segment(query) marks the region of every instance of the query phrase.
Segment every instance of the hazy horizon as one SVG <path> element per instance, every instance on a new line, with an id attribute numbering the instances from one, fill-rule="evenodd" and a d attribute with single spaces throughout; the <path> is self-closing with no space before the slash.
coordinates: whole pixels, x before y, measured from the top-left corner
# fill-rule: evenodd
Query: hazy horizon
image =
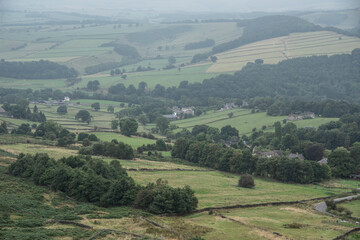
<path id="1" fill-rule="evenodd" d="M 118 10 L 127 9 L 142 11 L 171 12 L 177 12 L 181 11 L 186 12 L 253 12 L 260 11 L 271 12 L 294 11 L 330 10 L 336 10 L 356 8 L 360 7 L 360 1 L 354 0 L 346 0 L 342 1 L 336 0 L 320 0 L 316 1 L 310 0 L 275 0 L 271 1 L 265 0 L 241 0 L 237 1 L 231 0 L 224 0 L 220 2 L 216 0 L 195 0 L 197 1 L 184 0 L 180 2 L 172 0 L 154 0 L 150 1 L 140 0 L 123 0 L 119 1 L 113 0 L 65 0 L 59 1 L 37 0 L 0 0 L 0 8 L 8 10 L 27 10 L 50 11 L 58 10 L 59 11 L 94 12 L 104 10 L 110 10 L 114 11 Z"/>

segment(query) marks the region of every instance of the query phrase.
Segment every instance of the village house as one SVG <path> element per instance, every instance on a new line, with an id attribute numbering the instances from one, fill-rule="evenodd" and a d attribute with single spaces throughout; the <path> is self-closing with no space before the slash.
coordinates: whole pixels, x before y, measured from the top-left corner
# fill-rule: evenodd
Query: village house
<path id="1" fill-rule="evenodd" d="M 161 115 L 164 117 L 170 120 L 176 120 L 177 118 L 178 117 L 174 114 L 167 114 L 165 115 Z"/>
<path id="2" fill-rule="evenodd" d="M 324 164 L 328 164 L 328 159 L 326 158 L 322 158 L 321 160 L 317 161 L 319 164 L 323 165 Z"/>
<path id="3" fill-rule="evenodd" d="M 226 103 L 223 108 L 222 108 L 218 111 L 230 110 L 236 107 L 235 103 L 231 102 L 232 103 Z"/>
<path id="4" fill-rule="evenodd" d="M 176 118 L 180 118 L 184 116 L 185 115 L 194 115 L 194 107 L 186 107 L 180 108 L 176 106 L 175 105 L 172 109 L 173 113 L 172 116 L 173 114 Z M 169 115 L 167 115 L 167 118 L 173 118 Z M 164 117 L 166 117 L 165 114 Z"/>
<path id="5" fill-rule="evenodd" d="M 280 157 L 282 156 L 282 152 L 279 150 L 272 150 L 274 151 L 260 152 L 255 153 L 256 156 L 269 158 L 274 157 Z"/>
<path id="6" fill-rule="evenodd" d="M 290 153 L 288 156 L 289 159 L 292 159 L 297 158 L 301 160 L 304 160 L 304 156 L 301 154 L 295 153 L 297 154 Z"/>
<path id="7" fill-rule="evenodd" d="M 311 112 L 304 112 L 306 113 L 296 114 L 289 114 L 288 116 L 288 120 L 293 121 L 301 120 L 306 119 L 313 119 L 315 118 L 315 114 Z"/>
<path id="8" fill-rule="evenodd" d="M 0 116 L 7 117 L 8 115 L 8 114 L 1 106 L 0 108 Z"/>

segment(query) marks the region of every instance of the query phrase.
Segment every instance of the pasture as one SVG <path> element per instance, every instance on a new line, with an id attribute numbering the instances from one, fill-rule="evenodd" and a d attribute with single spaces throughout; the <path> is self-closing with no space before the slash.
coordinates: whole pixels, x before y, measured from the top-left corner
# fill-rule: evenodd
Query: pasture
<path id="1" fill-rule="evenodd" d="M 96 135 L 101 141 L 110 141 L 114 139 L 118 140 L 117 141 L 126 143 L 130 145 L 135 149 L 145 144 L 153 144 L 157 141 L 155 140 L 149 139 L 135 136 L 127 137 L 118 133 L 112 132 L 90 132 Z"/>
<path id="2" fill-rule="evenodd" d="M 328 216 L 319 214 L 313 210 L 311 205 L 302 205 L 276 206 L 270 206 L 244 209 L 240 209 L 217 211 L 213 216 L 206 213 L 196 214 L 186 218 L 187 222 L 211 228 L 215 230 L 207 233 L 204 237 L 207 239 L 239 239 L 239 235 L 243 239 L 255 240 L 260 239 L 332 239 L 352 229 L 357 225 L 337 224 L 335 218 Z M 293 223 L 298 224 L 301 228 L 291 228 L 286 226 Z M 219 217 L 217 214 L 225 216 L 226 218 Z"/>
<path id="3" fill-rule="evenodd" d="M 345 53 L 349 53 L 356 48 L 360 48 L 360 39 L 355 37 L 351 37 L 327 31 L 317 31 L 319 32 L 299 33 L 294 33 L 287 36 L 269 39 L 245 45 L 223 53 L 217 54 L 218 61 L 210 66 L 207 72 L 231 72 L 240 70 L 249 62 L 253 62 L 257 59 L 263 59 L 265 64 L 275 64 L 283 60 L 300 57 L 305 57 L 315 55 L 331 55 Z"/>
<path id="4" fill-rule="evenodd" d="M 92 130 L 96 127 L 97 128 L 110 130 L 110 122 L 115 119 L 115 115 L 113 113 L 107 112 L 107 106 L 111 105 L 114 106 L 115 111 L 121 110 L 119 103 L 117 105 L 109 103 L 115 103 L 109 101 L 106 105 L 104 101 L 100 105 L 100 110 L 96 111 L 91 108 L 91 104 L 100 101 L 94 100 L 93 101 L 87 100 L 83 103 L 80 102 L 83 100 L 77 100 L 82 104 L 71 104 L 67 105 L 67 109 L 68 113 L 64 115 L 57 114 L 57 108 L 61 105 L 53 104 L 37 104 L 38 110 L 45 113 L 47 120 L 51 120 L 56 122 L 66 128 L 73 131 Z M 90 124 L 78 121 L 75 118 L 76 114 L 81 110 L 86 110 L 90 113 L 93 118 Z M 32 108 L 35 104 L 31 104 L 30 107 Z"/>
<path id="5" fill-rule="evenodd" d="M 245 109 L 235 109 L 231 110 L 208 112 L 202 116 L 170 122 L 180 128 L 176 131 L 179 131 L 184 128 L 191 130 L 195 125 L 201 125 L 203 124 L 221 129 L 223 127 L 227 125 L 234 127 L 239 131 L 239 135 L 248 134 L 255 128 L 259 130 L 264 126 L 266 126 L 267 131 L 274 131 L 273 124 L 277 121 L 282 121 L 283 119 L 287 119 L 287 116 L 268 116 L 265 112 L 255 113 L 251 113 L 251 110 Z M 300 128 L 305 127 L 314 127 L 316 128 L 322 124 L 332 121 L 337 121 L 337 118 L 319 118 L 302 120 L 292 122 Z M 227 115 L 232 112 L 234 114 L 231 118 Z"/>
<path id="6" fill-rule="evenodd" d="M 255 189 L 248 189 L 236 187 L 240 176 L 234 174 L 224 173 L 216 171 L 206 172 L 165 171 L 158 171 L 156 172 L 129 172 L 129 175 L 133 177 L 138 184 L 146 185 L 149 181 L 153 182 L 160 178 L 167 180 L 170 186 L 177 187 L 188 185 L 194 190 L 196 195 L 199 200 L 199 208 L 241 204 L 262 203 L 278 201 L 291 201 L 303 199 L 310 199 L 320 197 L 330 196 L 336 193 L 330 189 L 325 189 L 319 186 L 313 185 L 289 184 L 259 178 L 255 178 Z"/>
<path id="7" fill-rule="evenodd" d="M 141 72 L 126 73 L 127 77 L 126 79 L 122 79 L 121 76 L 110 76 L 109 71 L 103 74 L 85 76 L 82 82 L 78 84 L 81 87 L 85 87 L 88 81 L 99 80 L 101 88 L 106 89 L 113 85 L 120 83 L 122 83 L 126 86 L 133 85 L 137 88 L 140 82 L 146 82 L 149 88 L 152 89 L 158 84 L 159 84 L 165 87 L 179 86 L 180 82 L 184 81 L 188 81 L 190 83 L 197 82 L 201 82 L 205 79 L 214 77 L 218 74 L 206 73 L 206 69 L 208 68 L 208 65 L 201 65 L 199 66 L 192 66 L 181 68 L 179 71 L 177 68 L 168 70 L 155 70 L 151 71 Z M 141 66 L 141 64 L 136 64 L 133 68 L 136 66 Z M 150 61 L 147 63 L 151 63 L 154 61 Z M 155 66 L 159 67 L 159 65 L 155 65 Z"/>
<path id="8" fill-rule="evenodd" d="M 36 144 L 14 144 L 8 145 L 4 144 L 6 145 L 0 145 L 0 149 L 4 150 L 13 154 L 17 155 L 21 153 L 28 154 L 44 153 L 48 154 L 51 158 L 59 159 L 63 157 L 67 157 L 78 154 L 77 153 L 77 151 L 53 146 L 48 146 Z"/>

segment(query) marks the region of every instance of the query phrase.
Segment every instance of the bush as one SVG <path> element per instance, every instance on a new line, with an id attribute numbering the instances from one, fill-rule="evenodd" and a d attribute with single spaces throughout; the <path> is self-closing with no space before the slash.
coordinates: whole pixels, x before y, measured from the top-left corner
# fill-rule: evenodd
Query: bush
<path id="1" fill-rule="evenodd" d="M 253 188 L 255 185 L 253 178 L 251 175 L 245 174 L 246 175 L 242 175 L 239 180 L 238 185 L 240 187 L 249 188 Z"/>
<path id="2" fill-rule="evenodd" d="M 284 224 L 283 227 L 288 228 L 294 229 L 298 229 L 306 227 L 308 225 L 297 223 L 291 223 L 289 224 Z"/>

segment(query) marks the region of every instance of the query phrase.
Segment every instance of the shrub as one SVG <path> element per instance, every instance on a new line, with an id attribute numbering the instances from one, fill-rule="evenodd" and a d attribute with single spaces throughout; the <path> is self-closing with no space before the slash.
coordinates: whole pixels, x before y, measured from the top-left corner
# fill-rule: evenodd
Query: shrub
<path id="1" fill-rule="evenodd" d="M 308 225 L 297 223 L 291 223 L 289 224 L 284 224 L 283 227 L 288 228 L 294 229 L 298 229 L 306 227 Z"/>
<path id="2" fill-rule="evenodd" d="M 245 174 L 246 175 L 242 175 L 239 180 L 238 185 L 240 187 L 249 188 L 253 188 L 255 185 L 253 178 L 251 175 Z"/>

